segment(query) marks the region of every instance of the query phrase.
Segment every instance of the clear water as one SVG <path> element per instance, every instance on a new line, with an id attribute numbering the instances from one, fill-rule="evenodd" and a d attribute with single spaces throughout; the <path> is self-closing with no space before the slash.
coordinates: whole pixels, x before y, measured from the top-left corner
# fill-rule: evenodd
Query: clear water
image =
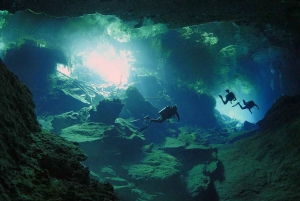
<path id="1" fill-rule="evenodd" d="M 262 119 L 275 100 L 284 95 L 293 95 L 299 93 L 299 82 L 297 73 L 299 69 L 294 64 L 296 56 L 292 53 L 294 48 L 292 44 L 288 45 L 284 39 L 275 42 L 271 40 L 266 30 L 260 30 L 252 26 L 238 25 L 233 22 L 217 22 L 171 30 L 162 24 L 155 24 L 146 18 L 140 28 L 134 28 L 136 21 L 125 22 L 113 16 L 106 16 L 95 14 L 74 18 L 58 18 L 24 11 L 13 14 L 0 12 L 0 57 L 13 72 L 28 85 L 33 93 L 39 121 L 48 129 L 54 129 L 50 123 L 54 116 L 71 111 L 76 112 L 68 114 L 70 119 L 76 119 L 75 124 L 84 123 L 88 117 L 78 120 L 78 116 L 89 115 L 80 109 L 94 107 L 101 99 L 126 98 L 126 89 L 131 86 L 135 86 L 146 100 L 153 104 L 152 117 L 158 117 L 157 111 L 167 105 L 176 104 L 182 120 L 176 124 L 176 119 L 159 125 L 151 125 L 149 132 L 144 134 L 147 143 L 154 142 L 158 147 L 169 137 L 185 143 L 193 143 L 209 146 L 220 143 L 225 143 L 228 136 L 222 136 L 216 129 L 210 112 L 215 108 L 215 116 L 225 122 L 229 133 L 241 131 L 243 121 L 255 123 Z M 74 99 L 80 100 L 80 104 L 73 102 L 60 107 L 60 100 L 49 99 L 56 89 L 67 89 Z M 151 193 L 141 189 L 133 182 L 131 188 L 134 196 L 150 200 L 162 192 Z M 108 171 L 107 175 L 117 175 L 116 171 L 105 166 L 100 170 L 91 158 L 85 163 L 95 172 L 101 175 Z M 238 102 L 242 102 L 253 100 L 260 107 L 252 109 L 252 114 L 247 110 L 242 110 L 238 107 L 230 107 Z M 235 93 L 237 101 L 224 105 L 219 97 L 226 95 L 226 88 Z M 120 117 L 129 121 L 146 116 L 138 108 L 131 116 L 122 110 Z M 134 129 L 144 125 L 144 119 L 130 126 Z M 81 144 L 85 151 L 91 154 L 95 151 L 85 144 Z M 124 169 L 134 174 L 136 166 Z M 169 132 L 159 135 L 154 135 L 165 129 Z M 145 171 L 150 171 L 149 166 L 145 166 Z M 202 128 L 206 121 L 207 128 Z"/>

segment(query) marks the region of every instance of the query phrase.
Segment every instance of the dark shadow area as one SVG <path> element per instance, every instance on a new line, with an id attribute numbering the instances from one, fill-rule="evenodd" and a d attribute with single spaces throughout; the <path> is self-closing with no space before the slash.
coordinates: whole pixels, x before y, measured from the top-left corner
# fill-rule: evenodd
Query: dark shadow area
<path id="1" fill-rule="evenodd" d="M 201 200 L 210 201 L 219 201 L 220 199 L 214 184 L 215 183 L 211 182 L 206 192 L 203 196 L 203 199 Z"/>
<path id="2" fill-rule="evenodd" d="M 218 160 L 216 172 L 215 170 L 210 176 L 210 178 L 214 181 L 219 181 L 221 182 L 225 180 L 225 174 L 224 176 L 225 168 L 223 162 L 220 160 Z"/>
<path id="3" fill-rule="evenodd" d="M 14 72 L 18 77 L 22 81 L 33 91 L 36 96 L 39 96 L 46 93 L 46 91 L 49 87 L 49 76 L 56 72 L 56 67 L 57 63 L 67 64 L 67 62 L 64 55 L 62 51 L 46 48 L 38 47 L 35 41 L 27 41 L 19 47 L 8 49 L 4 58 L 4 62 L 8 67 L 8 69 Z"/>

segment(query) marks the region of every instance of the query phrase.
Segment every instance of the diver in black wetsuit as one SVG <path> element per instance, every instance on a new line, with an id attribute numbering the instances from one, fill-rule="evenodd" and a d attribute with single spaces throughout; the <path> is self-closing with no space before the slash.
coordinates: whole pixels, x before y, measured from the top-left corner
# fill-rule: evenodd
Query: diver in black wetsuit
<path id="1" fill-rule="evenodd" d="M 233 92 L 231 92 L 227 89 L 228 90 L 224 90 L 227 92 L 227 96 L 226 94 L 225 99 L 226 97 L 225 102 L 222 96 L 220 94 L 219 97 L 220 97 L 222 101 L 225 105 L 229 102 L 232 104 L 232 101 L 236 101 L 236 98 Z"/>
<path id="2" fill-rule="evenodd" d="M 148 128 L 148 127 L 152 122 L 157 123 L 161 123 L 165 121 L 167 119 L 171 119 L 169 118 L 175 117 L 175 115 L 177 116 L 178 120 L 179 121 L 180 121 L 180 117 L 177 111 L 177 106 L 175 105 L 173 106 L 168 106 L 164 108 L 158 112 L 160 115 L 160 117 L 156 119 L 152 119 L 148 116 L 144 117 L 144 119 L 150 119 L 150 120 L 149 124 L 145 127 L 142 128 L 138 131 L 142 131 Z"/>
<path id="3" fill-rule="evenodd" d="M 239 105 L 242 110 L 247 109 L 251 112 L 252 115 L 251 107 L 252 109 L 255 105 L 259 110 L 258 104 L 257 106 L 254 101 L 251 101 L 253 100 L 246 102 L 244 99 L 243 102 L 245 106 L 243 108 L 239 102 L 233 106 L 231 107 L 236 107 L 234 106 Z"/>

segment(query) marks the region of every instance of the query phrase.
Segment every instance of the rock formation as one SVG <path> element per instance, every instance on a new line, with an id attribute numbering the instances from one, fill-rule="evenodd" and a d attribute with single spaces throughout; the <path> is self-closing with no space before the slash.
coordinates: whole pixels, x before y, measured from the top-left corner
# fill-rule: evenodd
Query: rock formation
<path id="1" fill-rule="evenodd" d="M 108 124 L 113 124 L 119 115 L 124 105 L 121 101 L 120 99 L 116 99 L 110 100 L 104 99 L 106 100 L 99 101 L 99 102 L 95 109 L 89 111 L 90 115 L 90 121 L 95 122 L 102 122 Z"/>
<path id="2" fill-rule="evenodd" d="M 277 100 L 266 114 L 263 120 L 258 122 L 259 129 L 248 132 L 232 137 L 233 130 L 223 133 L 222 128 L 206 129 L 200 129 L 170 126 L 163 129 L 154 126 L 144 135 L 136 132 L 136 128 L 125 119 L 119 118 L 109 124 L 98 122 L 75 121 L 79 114 L 71 112 L 64 115 L 75 120 L 68 122 L 63 122 L 65 126 L 58 126 L 62 137 L 41 130 L 34 113 L 34 106 L 29 89 L 1 63 L 0 68 L 0 85 L 1 89 L 0 110 L 1 120 L 0 141 L 1 145 L 0 184 L 1 200 L 108 200 L 117 200 L 115 190 L 122 199 L 167 200 L 208 200 L 212 201 L 229 200 L 239 201 L 262 200 L 283 200 L 290 201 L 299 199 L 298 191 L 299 181 L 298 171 L 299 151 L 299 96 L 284 96 Z M 134 111 L 134 105 L 146 102 L 136 89 L 130 88 L 124 101 L 128 104 L 126 112 L 133 112 L 137 118 L 141 111 Z M 152 111 L 151 104 L 147 102 L 146 110 Z M 104 183 L 90 179 L 89 175 L 98 180 Z M 85 149 L 86 156 L 80 148 Z M 124 116 L 131 116 L 124 112 Z M 152 142 L 147 145 L 147 140 Z M 88 114 L 86 110 L 82 114 Z"/>
<path id="3" fill-rule="evenodd" d="M 97 12 L 106 15 L 114 15 L 126 21 L 137 20 L 136 28 L 141 26 L 145 18 L 149 18 L 157 23 L 167 23 L 170 28 L 175 28 L 192 25 L 217 21 L 239 20 L 243 22 L 251 21 L 264 22 L 269 21 L 278 25 L 283 25 L 283 20 L 289 20 L 288 26 L 294 23 L 299 23 L 299 2 L 294 0 L 278 1 L 279 2 L 257 0 L 247 1 L 213 1 L 207 0 L 201 1 L 191 0 L 187 2 L 179 0 L 165 0 L 167 1 L 155 0 L 148 1 L 140 0 L 126 0 L 116 1 L 112 0 L 98 1 L 76 1 L 76 3 L 70 0 L 65 1 L 53 0 L 34 1 L 28 0 L 22 0 L 18 1 L 2 1 L 0 4 L 0 9 L 7 10 L 13 13 L 14 12 L 27 9 L 37 12 L 59 17 L 63 16 L 74 17 Z"/>
<path id="4" fill-rule="evenodd" d="M 258 122 L 260 129 L 247 138 L 237 141 L 233 144 L 220 150 L 218 155 L 224 166 L 224 175 L 225 179 L 221 182 L 215 183 L 219 198 L 224 201 L 231 200 L 239 201 L 262 200 L 283 200 L 287 201 L 298 200 L 300 197 L 298 193 L 299 185 L 299 143 L 300 122 L 299 115 L 299 95 L 294 96 L 284 96 L 277 100 L 262 120 Z"/>
<path id="5" fill-rule="evenodd" d="M 260 120 L 262 121 L 257 122 L 257 125 L 261 128 L 268 128 L 272 127 L 276 125 L 281 125 L 289 122 L 299 115 L 300 113 L 300 95 L 292 96 L 288 96 L 286 95 L 279 98 L 268 111 L 265 115 L 264 119 Z"/>
<path id="6" fill-rule="evenodd" d="M 0 123 L 1 127 L 0 134 L 0 153 L 1 157 L 0 170 L 0 200 L 99 200 L 117 200 L 117 197 L 112 186 L 108 183 L 100 183 L 89 178 L 89 170 L 82 165 L 79 161 L 84 161 L 87 157 L 76 144 L 69 142 L 54 134 L 47 132 L 41 130 L 36 118 L 34 111 L 35 106 L 32 100 L 32 95 L 28 88 L 22 83 L 18 79 L 15 75 L 7 70 L 4 64 L 0 60 L 0 87 L 1 91 L 0 108 Z"/>

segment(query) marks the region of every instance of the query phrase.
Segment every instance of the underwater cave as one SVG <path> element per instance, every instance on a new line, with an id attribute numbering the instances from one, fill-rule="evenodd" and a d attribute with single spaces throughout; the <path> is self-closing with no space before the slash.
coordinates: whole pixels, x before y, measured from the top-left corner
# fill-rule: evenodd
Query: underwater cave
<path id="1" fill-rule="evenodd" d="M 136 0 L 135 7 L 126 1 L 93 1 L 50 5 L 46 1 L 35 4 L 24 0 L 11 4 L 7 2 L 0 3 L 0 58 L 7 69 L 29 88 L 34 104 L 32 118 L 38 121 L 33 123 L 42 130 L 28 131 L 32 145 L 25 155 L 30 158 L 34 152 L 39 150 L 37 143 L 50 141 L 55 148 L 65 154 L 59 143 L 66 144 L 76 150 L 77 163 L 71 161 L 75 177 L 81 185 L 92 186 L 92 181 L 101 186 L 99 192 L 106 192 L 109 200 L 119 199 L 124 201 L 141 200 L 167 201 L 182 200 L 190 201 L 199 200 L 219 201 L 224 200 L 298 200 L 296 179 L 299 138 L 299 105 L 300 77 L 299 40 L 300 8 L 296 1 L 287 1 L 270 5 L 265 1 L 232 4 L 207 2 L 206 7 L 210 7 L 206 14 L 200 14 L 202 4 L 193 0 L 190 6 L 176 1 L 149 3 Z M 59 199 L 74 200 L 102 200 L 106 198 L 90 194 L 81 195 L 78 188 L 64 194 L 61 186 L 55 185 L 55 181 L 62 180 L 72 171 L 62 168 L 66 175 L 58 175 L 63 158 L 51 158 L 45 150 L 52 149 L 47 145 L 41 157 L 37 159 L 41 172 L 32 174 L 40 182 L 28 181 L 27 189 L 33 189 L 33 185 L 49 185 L 51 190 L 60 192 L 54 197 L 46 193 L 43 200 Z M 0 184 L 1 200 L 38 200 L 42 190 L 25 190 L 10 176 L 1 176 Z M 178 116 L 171 115 L 158 124 L 152 120 L 160 116 L 165 106 L 177 106 Z M 4 107 L 10 100 L 4 91 L 1 95 L 4 125 L 8 125 Z M 227 89 L 233 92 L 236 99 L 224 104 Z M 10 106 L 12 111 L 23 108 L 12 106 L 18 103 L 17 98 L 12 98 Z M 249 14 L 258 4 L 257 17 Z M 254 101 L 256 107 L 246 108 L 248 101 Z M 87 157 L 77 154 L 78 149 L 82 150 Z M 8 83 L 4 75 L 1 81 L 5 90 L 4 83 Z M 237 11 L 237 6 L 244 8 L 245 13 Z M 12 115 L 7 118 L 16 118 L 13 122 L 22 122 Z M 17 186 L 16 193 L 11 190 L 13 185 Z M 264 11 L 263 7 L 269 7 L 269 14 Z M 19 163 L 25 172 L 26 164 Z M 289 177 L 281 177 L 289 170 Z M 19 155 L 15 161 L 22 161 Z M 267 168 L 271 165 L 279 169 Z M 3 130 L 3 136 L 9 134 Z M 3 153 L 10 149 L 3 148 Z M 291 188 L 286 186 L 292 182 Z"/>

